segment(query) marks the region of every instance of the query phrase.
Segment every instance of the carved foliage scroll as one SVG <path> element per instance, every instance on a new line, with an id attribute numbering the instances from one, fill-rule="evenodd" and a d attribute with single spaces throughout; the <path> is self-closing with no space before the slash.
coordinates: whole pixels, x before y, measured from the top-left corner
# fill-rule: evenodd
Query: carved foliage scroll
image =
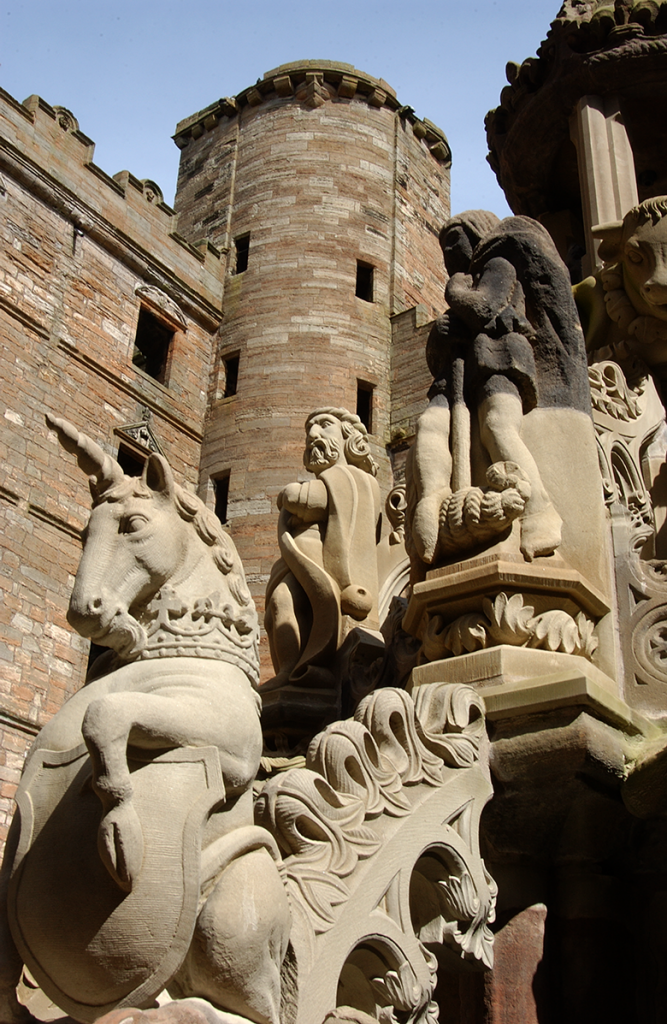
<path id="1" fill-rule="evenodd" d="M 422 649 L 424 660 L 431 661 L 463 654 L 500 644 L 541 649 L 581 655 L 590 659 L 597 648 L 598 640 L 594 633 L 594 623 L 581 611 L 574 617 L 562 609 L 551 609 L 536 615 L 533 606 L 526 604 L 523 595 L 519 593 L 509 596 L 502 592 L 493 599 L 484 598 L 481 612 L 468 613 L 449 623 L 440 614 L 432 615 L 426 625 Z"/>

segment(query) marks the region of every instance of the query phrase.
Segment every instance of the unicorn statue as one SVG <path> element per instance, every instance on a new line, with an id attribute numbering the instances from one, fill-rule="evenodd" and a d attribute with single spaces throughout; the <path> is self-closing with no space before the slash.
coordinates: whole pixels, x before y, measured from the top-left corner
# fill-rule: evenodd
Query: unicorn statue
<path id="1" fill-rule="evenodd" d="M 130 478 L 100 446 L 65 420 L 47 416 L 49 425 L 89 478 L 93 504 L 67 618 L 78 633 L 111 650 L 96 661 L 85 684 L 41 731 L 30 752 L 17 796 L 18 809 L 7 846 L 0 895 L 0 939 L 5 948 L 0 971 L 0 1020 L 10 1023 L 30 1019 L 15 991 L 25 964 L 47 996 L 78 1021 L 91 1022 L 119 1007 L 151 1007 L 164 989 L 213 1021 L 245 1018 L 259 1024 L 279 1024 L 280 976 L 290 934 L 290 912 L 275 838 L 253 822 L 253 785 L 261 755 L 257 617 L 235 546 L 202 501 L 178 486 L 165 458 L 152 453 L 140 478 Z"/>

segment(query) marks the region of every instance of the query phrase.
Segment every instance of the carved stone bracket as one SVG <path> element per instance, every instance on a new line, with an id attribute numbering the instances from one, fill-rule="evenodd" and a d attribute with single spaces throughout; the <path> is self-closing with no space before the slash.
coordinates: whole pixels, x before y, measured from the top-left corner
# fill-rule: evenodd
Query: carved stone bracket
<path id="1" fill-rule="evenodd" d="M 421 661 L 437 660 L 503 644 L 579 654 L 591 659 L 597 648 L 597 639 L 593 632 L 596 625 L 610 610 L 604 596 L 578 572 L 558 562 L 536 568 L 505 556 L 480 556 L 465 563 L 429 573 L 426 580 L 415 585 L 404 622 L 405 629 L 422 640 Z"/>
<path id="2" fill-rule="evenodd" d="M 291 939 L 299 972 L 298 1024 L 318 1024 L 334 1006 L 351 1006 L 376 1018 L 426 1022 L 434 1020 L 435 959 L 431 951 L 436 945 L 478 966 L 491 966 L 495 887 L 480 858 L 478 844 L 479 815 L 492 792 L 481 753 L 485 732 L 482 701 L 470 687 L 438 683 L 416 689 L 413 696 L 394 688 L 376 690 L 361 702 L 352 720 L 332 724 L 310 743 L 305 768 L 293 768 L 268 781 L 256 804 L 256 821 L 275 836 L 282 853 L 294 920 Z"/>

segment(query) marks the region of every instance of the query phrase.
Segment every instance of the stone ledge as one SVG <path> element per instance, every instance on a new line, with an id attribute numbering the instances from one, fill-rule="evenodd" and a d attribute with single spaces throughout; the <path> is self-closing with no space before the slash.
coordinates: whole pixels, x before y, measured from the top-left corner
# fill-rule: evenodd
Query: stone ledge
<path id="1" fill-rule="evenodd" d="M 581 574 L 553 556 L 548 559 L 536 559 L 530 564 L 507 553 L 482 556 L 429 571 L 426 580 L 415 585 L 405 618 L 404 628 L 417 637 L 426 614 L 435 612 L 444 614 L 452 620 L 477 608 L 482 600 L 507 589 L 523 593 L 532 598 L 553 596 L 571 601 L 573 606 L 599 618 L 608 613 L 611 607 L 602 593 Z"/>
<path id="2" fill-rule="evenodd" d="M 651 738 L 659 735 L 661 731 L 658 725 L 634 711 L 620 698 L 615 696 L 602 686 L 589 674 L 570 672 L 506 685 L 485 687 L 482 694 L 484 699 L 489 720 L 543 713 L 559 708 L 579 706 L 589 709 L 599 719 L 620 728 L 629 734 Z"/>
<path id="3" fill-rule="evenodd" d="M 36 723 L 12 713 L 4 709 L 0 709 L 0 727 L 7 728 L 25 733 L 31 736 L 36 736 L 43 725 Z"/>
<path id="4" fill-rule="evenodd" d="M 491 649 L 418 666 L 413 671 L 407 688 L 410 692 L 422 686 L 443 682 L 474 685 L 485 701 L 487 718 L 491 721 L 545 714 L 555 710 L 578 707 L 589 711 L 598 719 L 620 729 L 631 736 L 653 738 L 663 733 L 659 723 L 645 717 L 628 706 L 616 691 L 615 682 L 597 667 L 580 656 L 502 645 Z"/>

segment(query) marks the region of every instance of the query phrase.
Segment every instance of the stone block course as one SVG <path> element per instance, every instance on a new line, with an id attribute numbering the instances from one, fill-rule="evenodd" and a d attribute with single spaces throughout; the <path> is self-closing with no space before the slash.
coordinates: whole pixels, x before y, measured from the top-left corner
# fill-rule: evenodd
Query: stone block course
<path id="1" fill-rule="evenodd" d="M 177 218 L 159 199 L 150 200 L 146 185 L 125 174 L 121 185 L 92 168 L 92 145 L 58 125 L 48 104 L 33 97 L 26 108 L 0 92 L 0 163 L 5 189 L 0 202 L 0 408 L 3 423 L 0 510 L 3 546 L 0 564 L 0 719 L 4 737 L 2 749 L 17 748 L 0 802 L 0 834 L 4 826 L 22 758 L 31 736 L 83 682 L 90 645 L 72 632 L 64 616 L 80 554 L 79 532 L 87 520 L 90 502 L 87 485 L 71 457 L 64 454 L 43 420 L 45 411 L 68 417 L 115 455 L 120 441 L 114 429 L 139 422 L 150 411 L 152 429 L 178 476 L 196 486 L 213 337 L 221 316 L 222 279 L 219 255 L 212 249 L 201 253 L 173 236 Z M 177 333 L 166 388 L 132 364 L 134 339 L 141 302 L 138 287 L 158 289 L 182 310 L 186 327 Z"/>

